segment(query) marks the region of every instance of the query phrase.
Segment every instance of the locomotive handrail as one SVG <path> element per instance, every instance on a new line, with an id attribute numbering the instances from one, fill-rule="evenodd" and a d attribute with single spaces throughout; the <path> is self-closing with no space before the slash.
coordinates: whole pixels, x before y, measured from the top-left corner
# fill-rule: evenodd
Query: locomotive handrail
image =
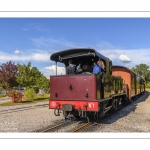
<path id="1" fill-rule="evenodd" d="M 112 97 L 120 96 L 124 95 L 128 95 L 125 93 L 117 93 L 119 94 L 115 94 L 109 95 Z"/>

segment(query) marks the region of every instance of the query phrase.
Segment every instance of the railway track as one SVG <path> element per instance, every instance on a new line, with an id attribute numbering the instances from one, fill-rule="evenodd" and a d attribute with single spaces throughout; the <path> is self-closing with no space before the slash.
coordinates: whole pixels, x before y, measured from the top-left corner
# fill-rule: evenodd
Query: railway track
<path id="1" fill-rule="evenodd" d="M 74 132 L 78 132 L 82 131 L 82 130 L 87 128 L 88 127 L 93 124 L 93 122 L 89 122 L 81 126 L 74 130 L 72 131 Z"/>
<path id="2" fill-rule="evenodd" d="M 70 125 L 68 124 L 74 123 L 74 119 L 73 121 L 71 118 L 67 119 L 60 121 L 55 125 L 53 125 L 47 128 L 40 131 L 38 131 L 43 133 L 46 132 L 50 132 L 54 130 L 58 129 L 63 126 L 66 125 Z"/>
<path id="3" fill-rule="evenodd" d="M 0 112 L 0 116 L 1 114 L 5 114 L 9 113 L 22 111 L 26 110 L 33 109 L 40 107 L 46 107 L 49 105 L 47 104 L 38 104 L 40 105 L 30 106 L 29 106 L 17 108 L 5 110 L 1 110 Z"/>
<path id="4" fill-rule="evenodd" d="M 73 119 L 68 119 L 66 120 L 62 120 L 58 122 L 54 125 L 52 125 L 49 127 L 45 129 L 39 130 L 38 132 L 43 132 L 41 133 L 48 132 L 53 132 L 54 131 L 55 132 L 58 128 L 58 130 L 62 127 L 67 127 L 65 126 L 70 125 L 74 123 L 77 123 L 78 121 L 75 119 L 71 120 Z M 72 133 L 76 132 L 79 132 L 85 129 L 94 123 L 92 122 L 87 122 L 89 123 L 85 123 L 81 126 L 69 132 L 74 132 Z M 80 124 L 82 122 L 80 121 L 79 121 Z M 34 131 L 36 132 L 38 131 Z"/>

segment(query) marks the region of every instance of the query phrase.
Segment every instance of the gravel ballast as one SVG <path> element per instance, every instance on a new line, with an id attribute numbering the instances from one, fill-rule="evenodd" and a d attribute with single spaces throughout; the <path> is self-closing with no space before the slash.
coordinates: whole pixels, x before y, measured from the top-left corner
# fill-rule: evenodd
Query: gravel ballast
<path id="1" fill-rule="evenodd" d="M 0 111 L 5 109 L 6 113 L 7 114 L 0 114 L 0 132 L 33 132 L 37 130 L 42 129 L 48 126 L 54 122 L 58 120 L 63 119 L 63 117 L 62 115 L 57 117 L 54 115 L 54 110 L 49 109 L 49 106 L 47 105 L 43 107 L 40 105 L 45 104 L 47 104 L 50 102 L 41 102 L 39 103 L 26 105 L 14 106 L 4 107 L 0 107 Z M 14 112 L 8 113 L 7 112 L 6 110 L 13 109 L 13 110 L 15 109 L 28 107 L 29 105 L 31 109 L 28 109 Z M 32 106 L 35 108 L 32 109 L 31 105 Z M 40 106 L 38 107 L 39 104 Z M 38 106 L 36 107 L 33 106 Z"/>
<path id="2" fill-rule="evenodd" d="M 94 125 L 85 132 L 114 132 L 112 133 L 121 132 L 150 132 L 150 99 L 149 92 L 146 91 L 144 95 L 143 95 L 132 103 L 125 107 L 104 117 L 98 121 L 99 122 Z M 47 105 L 43 107 L 37 107 L 33 109 L 30 109 L 19 111 L 8 113 L 0 114 L 0 132 L 35 132 L 36 130 L 40 130 L 45 128 L 57 121 L 64 119 L 63 115 L 59 116 L 55 116 L 54 114 L 54 110 L 49 109 L 49 105 Z M 46 104 L 48 104 L 48 102 L 42 102 L 40 103 L 27 105 L 23 105 L 4 107 L 0 106 L 0 112 L 3 110 L 15 109 L 23 107 L 39 105 Z M 69 126 L 68 128 L 60 130 L 58 131 L 61 132 L 70 132 Z"/>
<path id="3" fill-rule="evenodd" d="M 105 117 L 99 121 L 99 124 L 97 124 L 97 127 L 93 128 L 92 132 L 115 132 L 113 133 L 120 132 L 131 132 L 129 133 L 136 132 L 150 132 L 150 99 L 149 92 L 145 92 L 144 94 L 132 103 L 118 111 L 114 112 L 114 113 L 109 115 Z"/>

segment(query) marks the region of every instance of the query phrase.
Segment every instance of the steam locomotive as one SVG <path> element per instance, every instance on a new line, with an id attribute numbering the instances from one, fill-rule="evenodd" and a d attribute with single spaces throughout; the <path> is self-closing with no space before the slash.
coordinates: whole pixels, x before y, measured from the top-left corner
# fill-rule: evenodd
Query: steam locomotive
<path id="1" fill-rule="evenodd" d="M 49 108 L 54 110 L 54 115 L 59 116 L 62 111 L 65 118 L 69 115 L 72 115 L 77 118 L 78 117 L 89 118 L 90 116 L 98 119 L 104 115 L 108 112 L 112 110 L 116 110 L 130 102 L 131 102 L 145 92 L 145 83 L 143 78 L 132 71 L 128 68 L 121 66 L 112 66 L 112 61 L 108 58 L 104 56 L 99 53 L 94 49 L 90 48 L 79 48 L 75 49 L 71 49 L 65 50 L 52 54 L 50 57 L 51 60 L 56 62 L 56 76 L 50 76 L 50 93 Z M 67 67 L 70 58 L 76 66 L 82 65 L 82 70 L 78 71 L 78 69 L 74 75 L 57 75 L 57 62 L 62 63 Z M 96 74 L 98 75 L 93 74 L 92 71 L 93 61 L 97 61 L 102 60 L 105 66 L 105 71 L 102 75 Z"/>

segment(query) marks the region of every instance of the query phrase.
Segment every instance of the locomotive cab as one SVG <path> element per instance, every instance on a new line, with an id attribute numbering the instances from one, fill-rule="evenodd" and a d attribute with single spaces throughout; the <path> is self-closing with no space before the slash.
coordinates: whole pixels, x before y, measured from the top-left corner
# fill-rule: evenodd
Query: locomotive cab
<path id="1" fill-rule="evenodd" d="M 87 49 L 83 48 L 73 49 L 66 50 L 52 54 L 50 57 L 50 59 L 56 62 L 56 66 L 57 64 L 57 62 L 63 63 L 65 66 L 66 68 L 68 65 L 68 60 L 71 59 L 72 59 L 74 65 L 76 65 L 76 74 L 82 74 L 80 73 L 87 74 L 85 73 L 89 74 L 92 73 L 93 62 L 95 61 L 96 62 L 100 60 L 102 60 L 104 62 L 105 68 L 105 74 L 111 74 L 111 68 L 112 62 L 106 57 L 100 54 L 93 49 L 89 48 Z M 57 67 L 56 68 L 56 76 L 57 74 Z M 81 69 L 82 70 L 78 70 L 79 66 Z"/>

